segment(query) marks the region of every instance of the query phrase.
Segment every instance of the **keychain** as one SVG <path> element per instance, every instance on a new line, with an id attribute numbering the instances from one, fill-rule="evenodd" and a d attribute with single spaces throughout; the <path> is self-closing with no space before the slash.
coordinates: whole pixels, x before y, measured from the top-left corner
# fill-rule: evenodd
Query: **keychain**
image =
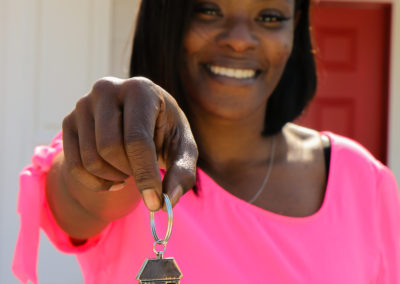
<path id="1" fill-rule="evenodd" d="M 180 280 L 183 276 L 174 258 L 163 258 L 163 255 L 166 249 L 166 246 L 171 234 L 172 229 L 173 217 L 172 207 L 169 198 L 167 194 L 163 194 L 165 203 L 167 208 L 168 216 L 168 222 L 166 234 L 164 239 L 159 239 L 156 231 L 154 219 L 154 212 L 150 212 L 150 222 L 152 234 L 155 241 L 153 245 L 153 250 L 156 254 L 157 258 L 153 259 L 146 259 L 139 272 L 136 278 L 141 283 L 156 284 L 154 283 L 175 284 L 180 283 Z M 158 244 L 164 247 L 162 251 L 157 251 L 156 246 Z"/>

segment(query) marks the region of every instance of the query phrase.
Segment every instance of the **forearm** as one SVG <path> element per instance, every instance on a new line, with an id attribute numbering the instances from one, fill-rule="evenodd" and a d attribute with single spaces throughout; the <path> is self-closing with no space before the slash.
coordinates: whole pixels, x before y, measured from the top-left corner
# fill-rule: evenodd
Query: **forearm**
<path id="1" fill-rule="evenodd" d="M 59 226 L 69 235 L 75 239 L 87 239 L 99 233 L 106 227 L 109 222 L 127 215 L 136 205 L 140 198 L 138 191 L 132 185 L 132 181 L 128 182 L 126 187 L 120 191 L 116 192 L 108 192 L 100 193 L 92 191 L 79 184 L 72 179 L 67 177 L 63 173 L 63 161 L 64 163 L 63 151 L 55 157 L 50 170 L 47 175 L 46 188 L 46 196 L 51 210 Z"/>

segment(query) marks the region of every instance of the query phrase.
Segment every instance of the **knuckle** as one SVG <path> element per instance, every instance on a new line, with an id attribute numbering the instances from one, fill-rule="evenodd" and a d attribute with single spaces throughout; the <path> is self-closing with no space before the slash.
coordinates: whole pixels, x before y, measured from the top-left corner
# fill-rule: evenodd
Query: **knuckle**
<path id="1" fill-rule="evenodd" d="M 138 93 L 134 91 L 143 90 L 149 87 L 151 84 L 149 80 L 143 77 L 135 77 L 128 79 L 124 84 L 124 88 L 128 91 L 133 91 L 130 93 L 134 94 L 136 94 Z"/>
<path id="2" fill-rule="evenodd" d="M 125 140 L 126 145 L 125 146 L 127 155 L 131 157 L 135 157 L 140 156 L 143 152 L 154 144 L 153 139 L 149 137 L 150 136 L 142 132 L 137 131 L 135 132 L 131 132 L 125 135 Z"/>
<path id="3" fill-rule="evenodd" d="M 114 157 L 119 154 L 118 148 L 117 150 L 115 146 L 117 144 L 112 141 L 107 141 L 109 142 L 99 142 L 98 148 L 98 152 L 101 157 L 107 160 L 108 159 Z"/>
<path id="4" fill-rule="evenodd" d="M 83 153 L 82 156 L 82 163 L 85 169 L 91 173 L 99 173 L 101 170 L 103 166 L 103 162 L 100 160 L 98 156 L 92 153 Z"/>
<path id="5" fill-rule="evenodd" d="M 158 87 L 160 91 L 163 95 L 167 104 L 175 109 L 180 109 L 176 98 L 160 87 Z"/>
<path id="6" fill-rule="evenodd" d="M 98 148 L 98 153 L 102 159 L 112 165 L 120 166 L 124 169 L 124 161 L 126 160 L 125 153 L 123 149 L 123 146 L 119 147 L 117 147 L 114 145 L 107 145 Z M 129 168 L 125 168 L 125 170 L 129 170 Z"/>
<path id="7" fill-rule="evenodd" d="M 137 77 L 133 77 L 127 80 L 126 79 L 126 84 L 130 86 L 137 87 L 151 86 L 155 85 L 151 80 L 145 77 L 139 76 L 135 76 Z"/>
<path id="8" fill-rule="evenodd" d="M 182 169 L 182 178 L 183 184 L 185 188 L 189 189 L 195 184 L 196 180 L 196 175 L 195 171 L 194 171 L 190 169 Z"/>
<path id="9" fill-rule="evenodd" d="M 134 178 L 136 183 L 140 189 L 142 191 L 148 189 L 154 189 L 155 187 L 153 182 L 154 178 L 152 171 L 145 169 L 147 168 L 142 167 L 140 168 L 138 168 L 134 169 Z"/>
<path id="10" fill-rule="evenodd" d="M 189 147 L 193 157 L 196 163 L 199 156 L 199 153 L 197 145 L 193 140 L 193 142 L 192 144 L 191 142 Z"/>
<path id="11" fill-rule="evenodd" d="M 117 98 L 118 96 L 118 91 L 121 85 L 124 80 L 118 78 L 112 77 L 104 77 L 95 82 L 90 93 L 89 93 L 88 97 L 90 97 L 92 106 L 94 106 L 99 102 L 105 100 L 108 102 Z"/>
<path id="12" fill-rule="evenodd" d="M 77 102 L 75 107 L 76 111 L 78 114 L 86 110 L 88 106 L 88 98 L 89 97 L 85 96 L 81 98 L 77 101 Z"/>
<path id="13" fill-rule="evenodd" d="M 70 128 L 72 124 L 72 119 L 73 113 L 71 113 L 65 117 L 62 122 L 62 129 L 64 130 Z"/>
<path id="14" fill-rule="evenodd" d="M 181 142 L 183 146 L 193 159 L 193 160 L 197 161 L 199 155 L 198 148 L 197 144 L 190 130 L 186 129 L 185 128 L 183 138 Z"/>
<path id="15" fill-rule="evenodd" d="M 107 93 L 110 91 L 114 90 L 115 87 L 117 83 L 121 80 L 113 77 L 103 77 L 96 81 L 92 87 L 92 92 L 95 93 Z"/>
<path id="16" fill-rule="evenodd" d="M 144 77 L 135 77 L 128 79 L 124 82 L 124 86 L 127 90 L 131 91 L 133 90 L 137 92 L 131 92 L 131 94 L 136 95 L 137 95 L 144 93 L 145 94 L 144 98 L 154 101 L 158 102 L 160 99 L 160 93 L 158 89 L 160 89 L 160 87 L 158 86 L 149 79 Z"/>

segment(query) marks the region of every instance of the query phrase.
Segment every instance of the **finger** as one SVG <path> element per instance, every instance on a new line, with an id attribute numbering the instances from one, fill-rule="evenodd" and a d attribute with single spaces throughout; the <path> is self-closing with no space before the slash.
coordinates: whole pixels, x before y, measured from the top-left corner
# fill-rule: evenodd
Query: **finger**
<path id="1" fill-rule="evenodd" d="M 168 167 L 163 182 L 163 188 L 170 198 L 172 206 L 175 206 L 178 201 L 179 201 L 180 197 L 194 186 L 196 179 L 196 168 L 198 153 L 196 144 L 190 130 L 188 127 L 176 132 L 177 137 L 174 138 L 175 141 L 170 144 L 171 149 L 167 152 L 172 154 L 172 156 L 168 156 Z"/>
<path id="2" fill-rule="evenodd" d="M 158 210 L 161 206 L 161 202 L 160 198 L 162 190 L 160 173 L 157 163 L 157 156 L 153 138 L 156 118 L 159 111 L 159 107 L 158 103 L 149 89 L 149 84 L 145 85 L 141 82 L 133 82 L 130 88 L 133 92 L 126 93 L 124 99 L 124 137 L 125 149 L 133 174 L 136 183 L 142 194 L 143 199 L 148 209 L 152 211 Z"/>
<path id="3" fill-rule="evenodd" d="M 172 166 L 166 173 L 163 180 L 163 186 L 167 195 L 168 195 L 170 200 L 173 207 L 177 204 L 180 198 L 188 191 L 192 188 L 195 183 L 195 172 L 189 171 L 185 169 L 176 166 Z M 165 202 L 163 205 L 163 209 L 165 212 L 166 208 Z"/>
<path id="4" fill-rule="evenodd" d="M 63 148 L 65 161 L 68 171 L 72 178 L 81 184 L 85 188 L 90 189 L 95 191 L 99 191 L 104 190 L 111 186 L 111 183 L 106 181 L 91 174 L 86 170 L 84 168 L 82 163 L 81 158 L 79 147 L 79 140 L 76 131 L 74 114 L 71 114 L 65 118 L 63 122 Z"/>
<path id="5" fill-rule="evenodd" d="M 90 106 L 87 100 L 87 96 L 78 101 L 76 108 L 76 119 L 78 131 L 79 142 L 79 146 L 82 164 L 85 169 L 92 174 L 98 177 L 109 181 L 120 182 L 126 179 L 128 176 L 109 164 L 101 157 L 97 151 L 94 120 L 91 113 Z"/>
<path id="6" fill-rule="evenodd" d="M 132 171 L 130 167 L 128 159 L 125 152 L 124 146 L 123 135 L 122 110 L 115 93 L 108 93 L 93 101 L 94 101 L 93 109 L 94 115 L 95 125 L 96 145 L 97 151 L 104 160 L 118 170 L 127 176 L 132 175 Z"/>

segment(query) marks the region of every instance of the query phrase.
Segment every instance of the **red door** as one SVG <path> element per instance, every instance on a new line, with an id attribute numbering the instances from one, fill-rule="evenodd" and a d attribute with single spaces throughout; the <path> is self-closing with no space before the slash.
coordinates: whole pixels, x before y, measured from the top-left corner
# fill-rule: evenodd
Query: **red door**
<path id="1" fill-rule="evenodd" d="M 355 139 L 366 147 L 381 161 L 386 162 L 388 99 L 388 76 L 390 21 L 390 5 L 324 2 L 317 5 L 314 10 L 313 23 L 317 55 L 318 77 L 318 88 L 316 97 L 297 123 L 319 130 L 328 130 Z"/>

